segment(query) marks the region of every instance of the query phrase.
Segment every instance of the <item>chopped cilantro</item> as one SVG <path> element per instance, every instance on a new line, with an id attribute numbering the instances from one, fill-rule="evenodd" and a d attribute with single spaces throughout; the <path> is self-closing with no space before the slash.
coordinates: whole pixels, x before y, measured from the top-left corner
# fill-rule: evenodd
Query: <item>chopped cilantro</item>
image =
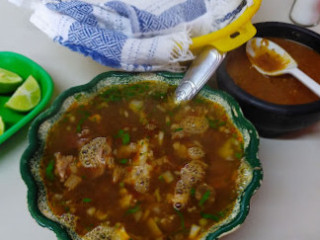
<path id="1" fill-rule="evenodd" d="M 224 218 L 226 214 L 225 211 L 222 211 L 218 212 L 219 217 Z"/>
<path id="2" fill-rule="evenodd" d="M 207 219 L 208 219 L 215 221 L 219 221 L 219 217 L 216 215 L 205 213 L 201 212 L 201 217 Z"/>
<path id="3" fill-rule="evenodd" d="M 124 130 L 120 129 L 117 134 L 116 137 L 117 138 L 121 138 L 123 144 L 126 145 L 130 143 L 130 137 L 129 133 L 125 132 Z"/>
<path id="4" fill-rule="evenodd" d="M 163 99 L 166 97 L 167 93 L 166 92 L 156 91 L 152 93 L 151 96 L 152 97 L 155 99 L 160 99 L 158 100 Z"/>
<path id="5" fill-rule="evenodd" d="M 112 87 L 108 89 L 103 93 L 101 95 L 107 103 L 108 102 L 116 102 L 121 100 L 122 99 L 122 95 L 120 89 L 117 87 Z"/>
<path id="6" fill-rule="evenodd" d="M 82 130 L 82 126 L 85 121 L 89 118 L 90 114 L 90 112 L 81 110 L 80 112 L 82 116 L 81 117 L 77 125 L 76 129 L 77 133 L 80 133 Z"/>
<path id="7" fill-rule="evenodd" d="M 199 206 L 202 207 L 203 207 L 203 206 L 205 203 L 209 198 L 211 194 L 211 193 L 208 189 L 202 196 L 199 202 Z"/>
<path id="8" fill-rule="evenodd" d="M 197 97 L 197 98 L 194 99 L 194 102 L 200 104 L 205 103 L 205 100 L 202 98 Z"/>
<path id="9" fill-rule="evenodd" d="M 74 97 L 78 102 L 82 96 L 82 94 L 80 93 L 76 94 Z"/>
<path id="10" fill-rule="evenodd" d="M 175 210 L 178 215 L 180 219 L 180 222 L 182 230 L 185 231 L 186 230 L 184 216 L 183 215 L 180 211 L 176 210 Z"/>
<path id="11" fill-rule="evenodd" d="M 225 121 L 221 121 L 217 119 L 213 120 L 209 118 L 207 118 L 208 122 L 210 128 L 217 129 L 218 127 L 226 125 L 226 122 Z"/>
<path id="12" fill-rule="evenodd" d="M 130 143 L 130 137 L 128 133 L 124 134 L 122 137 L 122 141 L 124 145 L 126 145 Z"/>
<path id="13" fill-rule="evenodd" d="M 236 139 L 238 138 L 238 135 L 235 133 L 234 134 L 233 132 L 232 137 Z"/>
<path id="14" fill-rule="evenodd" d="M 112 87 L 103 92 L 100 96 L 107 102 L 117 102 L 122 100 L 123 99 L 129 100 L 136 96 L 138 94 L 142 94 L 149 90 L 149 88 L 150 88 L 148 84 L 144 83 L 145 84 L 139 84 L 129 85 L 124 87 L 120 87 L 118 86 Z"/>
<path id="15" fill-rule="evenodd" d="M 89 224 L 84 228 L 88 231 L 90 231 L 94 228 L 94 224 L 90 223 L 91 224 Z"/>
<path id="16" fill-rule="evenodd" d="M 178 132 L 183 130 L 183 128 L 178 128 L 174 129 L 174 132 Z"/>
<path id="17" fill-rule="evenodd" d="M 88 198 L 84 198 L 81 200 L 85 203 L 88 203 L 92 201 L 92 199 Z"/>
<path id="18" fill-rule="evenodd" d="M 54 170 L 55 160 L 53 159 L 51 159 L 48 164 L 45 170 L 45 174 L 47 178 L 51 181 L 55 180 L 54 179 Z"/>
<path id="19" fill-rule="evenodd" d="M 241 152 L 237 152 L 236 154 L 235 152 L 235 156 L 237 159 L 241 159 L 243 156 L 243 154 Z"/>
<path id="20" fill-rule="evenodd" d="M 78 123 L 76 129 L 78 134 L 79 133 L 80 133 L 82 129 L 82 126 L 85 120 L 86 119 L 81 118 L 83 119 L 80 119 Z"/>
<path id="21" fill-rule="evenodd" d="M 195 196 L 195 190 L 196 192 L 195 188 L 191 188 L 190 193 L 191 196 Z"/>
<path id="22" fill-rule="evenodd" d="M 136 206 L 127 210 L 125 214 L 127 215 L 128 214 L 133 214 L 139 211 L 140 209 L 140 204 L 137 204 Z"/>
<path id="23" fill-rule="evenodd" d="M 127 164 L 129 161 L 129 159 L 120 159 L 118 162 L 121 164 Z"/>

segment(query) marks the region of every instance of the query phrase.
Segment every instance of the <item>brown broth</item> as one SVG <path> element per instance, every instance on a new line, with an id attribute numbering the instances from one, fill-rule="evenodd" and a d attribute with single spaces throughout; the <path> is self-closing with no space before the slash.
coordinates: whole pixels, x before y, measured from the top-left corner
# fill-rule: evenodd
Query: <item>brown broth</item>
<path id="1" fill-rule="evenodd" d="M 317 96 L 294 77 L 288 74 L 272 77 L 263 75 L 260 73 L 253 67 L 248 58 L 245 51 L 245 46 L 241 46 L 241 47 L 229 53 L 227 59 L 227 71 L 237 85 L 244 90 L 254 96 L 261 99 L 272 103 L 285 105 L 304 104 L 320 100 L 318 96 Z M 320 83 L 320 54 L 305 46 L 296 42 L 280 38 L 267 38 L 270 40 L 275 42 L 283 48 L 295 59 L 298 64 L 299 69 L 300 69 L 317 82 Z"/>
<path id="2" fill-rule="evenodd" d="M 59 217 L 66 213 L 71 214 L 78 220 L 74 230 L 82 237 L 99 225 L 108 222 L 109 227 L 123 226 L 127 234 L 134 240 L 142 239 L 146 240 L 151 239 L 186 239 L 193 224 L 201 226 L 201 232 L 207 231 L 210 226 L 226 216 L 234 205 L 237 195 L 236 182 L 240 160 L 243 155 L 243 140 L 241 135 L 229 119 L 224 110 L 220 105 L 198 98 L 191 102 L 177 106 L 171 103 L 170 96 L 174 89 L 164 84 L 154 84 L 147 82 L 142 84 L 130 85 L 122 89 L 110 89 L 86 103 L 80 104 L 74 103 L 49 132 L 42 166 L 42 176 L 45 181 L 49 206 L 54 214 Z M 95 169 L 86 168 L 79 163 L 79 153 L 84 145 L 96 138 L 109 136 L 112 140 L 112 155 L 115 159 L 115 165 L 125 170 L 125 175 L 130 174 L 136 154 L 129 154 L 129 157 L 116 159 L 122 146 L 128 146 L 128 135 L 130 143 L 136 143 L 144 138 L 152 152 L 152 156 L 148 155 L 147 164 L 152 165 L 150 185 L 146 193 L 137 192 L 133 185 L 126 182 L 126 176 L 122 177 L 118 182 L 113 182 L 113 169 L 107 167 L 100 173 Z M 205 154 L 200 160 L 206 164 L 205 175 L 201 181 L 190 188 L 190 196 L 186 206 L 179 211 L 173 208 L 172 200 L 181 169 L 190 161 L 190 157 L 186 157 L 172 146 L 178 143 L 188 148 L 192 146 L 201 146 Z M 80 177 L 81 181 L 74 189 L 70 190 L 65 186 L 66 180 L 62 180 L 57 169 L 57 161 L 56 152 L 63 156 L 73 156 L 73 163 L 76 167 L 76 175 Z M 189 116 L 201 116 L 206 120 L 209 127 L 202 134 L 188 134 L 184 128 L 174 126 Z M 209 192 L 211 196 L 215 193 L 214 203 L 195 198 L 194 192 L 197 186 L 204 183 L 213 188 L 215 192 Z M 143 101 L 143 106 L 136 112 L 128 107 L 132 100 Z M 161 236 L 157 236 L 150 228 L 149 219 L 154 220 L 161 232 Z M 173 175 L 173 182 L 167 183 L 164 179 L 162 174 L 168 171 Z M 120 202 L 126 196 L 131 196 L 131 202 L 124 207 Z M 164 157 L 170 161 L 163 164 L 158 164 L 158 160 Z M 163 143 L 159 142 L 159 130 L 164 134 Z M 142 216 L 137 222 L 137 212 L 141 212 Z M 70 176 L 71 166 L 65 173 Z M 172 140 L 174 135 L 179 136 Z"/>

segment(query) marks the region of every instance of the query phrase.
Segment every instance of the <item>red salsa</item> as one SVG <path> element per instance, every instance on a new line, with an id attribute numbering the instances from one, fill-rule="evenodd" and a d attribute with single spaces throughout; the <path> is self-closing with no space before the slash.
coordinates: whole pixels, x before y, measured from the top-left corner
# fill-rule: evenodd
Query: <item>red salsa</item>
<path id="1" fill-rule="evenodd" d="M 258 98 L 275 104 L 292 105 L 309 103 L 320 100 L 320 98 L 306 87 L 294 77 L 288 74 L 277 76 L 267 76 L 260 73 L 252 66 L 246 54 L 245 45 L 244 45 L 239 48 L 229 53 L 227 57 L 227 72 L 238 86 L 250 94 Z M 300 69 L 320 84 L 320 54 L 308 47 L 296 42 L 290 40 L 279 38 L 267 38 L 270 40 L 278 44 L 288 52 L 298 64 L 299 69 Z M 279 63 L 275 60 L 275 66 L 264 66 L 271 68 L 279 67 Z M 263 64 L 263 58 L 259 64 Z"/>

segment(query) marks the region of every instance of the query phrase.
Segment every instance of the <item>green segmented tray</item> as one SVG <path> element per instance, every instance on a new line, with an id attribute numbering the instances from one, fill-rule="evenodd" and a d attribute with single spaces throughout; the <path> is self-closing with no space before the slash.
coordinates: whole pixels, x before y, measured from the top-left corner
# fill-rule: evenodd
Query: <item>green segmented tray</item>
<path id="1" fill-rule="evenodd" d="M 40 86 L 41 90 L 41 100 L 37 106 L 28 112 L 20 112 L 14 111 L 4 106 L 12 94 L 0 94 L 0 115 L 5 123 L 5 131 L 0 137 L 0 144 L 1 144 L 29 122 L 37 115 L 42 111 L 49 101 L 52 95 L 53 91 L 53 83 L 51 78 L 49 74 L 39 65 L 30 59 L 24 56 L 17 53 L 11 52 L 0 52 L 0 67 L 16 73 L 21 76 L 24 80 L 30 75 L 34 76 L 34 77 L 38 82 Z"/>

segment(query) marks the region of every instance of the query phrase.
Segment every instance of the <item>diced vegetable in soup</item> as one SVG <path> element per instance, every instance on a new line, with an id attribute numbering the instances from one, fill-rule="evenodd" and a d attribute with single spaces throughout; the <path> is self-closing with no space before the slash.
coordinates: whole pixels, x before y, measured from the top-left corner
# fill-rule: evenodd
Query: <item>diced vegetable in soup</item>
<path id="1" fill-rule="evenodd" d="M 243 153 L 243 138 L 220 105 L 199 97 L 190 102 L 177 105 L 170 98 L 175 88 L 163 83 L 142 82 L 133 84 L 111 87 L 86 102 L 75 102 L 53 126 L 49 132 L 41 169 L 46 188 L 49 207 L 62 223 L 71 228 L 84 239 L 141 240 L 172 240 L 199 239 L 212 225 L 225 218 L 233 208 L 237 197 L 237 183 L 238 171 Z"/>

